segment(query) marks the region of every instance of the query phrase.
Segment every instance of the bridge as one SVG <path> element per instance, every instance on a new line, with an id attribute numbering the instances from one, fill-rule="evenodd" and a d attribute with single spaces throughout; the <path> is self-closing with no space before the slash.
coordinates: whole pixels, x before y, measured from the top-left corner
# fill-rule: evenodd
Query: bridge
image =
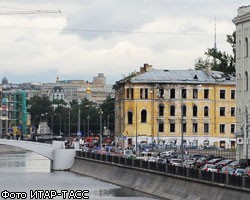
<path id="1" fill-rule="evenodd" d="M 74 162 L 75 150 L 76 149 L 65 149 L 65 145 L 64 142 L 60 141 L 55 141 L 54 140 L 52 144 L 47 144 L 35 142 L 16 140 L 0 139 L 0 144 L 23 148 L 39 154 L 51 160 L 51 169 L 56 170 L 65 170 L 70 169 Z"/>

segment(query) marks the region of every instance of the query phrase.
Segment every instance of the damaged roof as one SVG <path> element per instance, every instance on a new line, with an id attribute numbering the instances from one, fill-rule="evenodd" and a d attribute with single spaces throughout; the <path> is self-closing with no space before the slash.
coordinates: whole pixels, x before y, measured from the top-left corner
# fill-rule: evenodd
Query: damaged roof
<path id="1" fill-rule="evenodd" d="M 153 69 L 149 71 L 141 74 L 130 79 L 131 83 L 176 83 L 203 84 L 201 83 L 217 84 L 221 83 L 226 84 L 235 84 L 235 77 L 232 76 L 219 71 L 211 71 L 209 74 L 202 70 L 171 70 L 157 69 Z"/>

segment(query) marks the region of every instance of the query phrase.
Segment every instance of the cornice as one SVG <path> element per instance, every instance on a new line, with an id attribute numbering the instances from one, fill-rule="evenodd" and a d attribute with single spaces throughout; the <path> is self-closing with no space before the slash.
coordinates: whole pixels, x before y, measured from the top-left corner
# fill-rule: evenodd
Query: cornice
<path id="1" fill-rule="evenodd" d="M 240 16 L 235 17 L 232 21 L 233 21 L 233 23 L 237 25 L 238 24 L 243 22 L 250 21 L 250 13 L 248 13 L 248 14 Z"/>

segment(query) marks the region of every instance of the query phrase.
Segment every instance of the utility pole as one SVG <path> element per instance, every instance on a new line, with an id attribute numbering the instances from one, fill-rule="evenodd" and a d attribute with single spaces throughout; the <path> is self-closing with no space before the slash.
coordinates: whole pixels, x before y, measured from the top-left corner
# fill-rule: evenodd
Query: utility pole
<path id="1" fill-rule="evenodd" d="M 68 118 L 68 136 L 70 139 L 70 130 L 71 132 L 70 127 L 70 109 L 69 107 Z"/>
<path id="2" fill-rule="evenodd" d="M 103 112 L 101 108 L 100 109 L 99 113 L 100 115 L 100 148 L 102 151 L 102 139 L 103 141 L 102 136 L 102 116 Z"/>
<path id="3" fill-rule="evenodd" d="M 248 159 L 248 110 L 246 106 L 245 111 L 245 115 L 246 113 L 245 120 L 245 125 L 244 123 L 245 128 L 244 141 L 245 146 L 244 144 L 245 147 L 245 158 Z"/>

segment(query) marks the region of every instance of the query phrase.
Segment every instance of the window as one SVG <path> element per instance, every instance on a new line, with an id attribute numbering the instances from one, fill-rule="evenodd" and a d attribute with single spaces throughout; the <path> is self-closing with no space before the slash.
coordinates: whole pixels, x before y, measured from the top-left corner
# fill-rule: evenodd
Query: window
<path id="1" fill-rule="evenodd" d="M 220 133 L 225 133 L 225 124 L 220 124 Z"/>
<path id="2" fill-rule="evenodd" d="M 134 89 L 132 87 L 130 90 L 131 99 L 135 98 L 134 97 Z"/>
<path id="3" fill-rule="evenodd" d="M 241 40 L 239 40 L 239 47 L 238 52 L 237 55 L 238 53 L 238 58 L 242 57 L 241 56 Z"/>
<path id="4" fill-rule="evenodd" d="M 235 124 L 231 124 L 231 134 L 234 134 L 235 132 Z"/>
<path id="5" fill-rule="evenodd" d="M 133 113 L 132 112 L 128 112 L 128 124 L 132 124 L 133 122 Z"/>
<path id="6" fill-rule="evenodd" d="M 225 116 L 225 107 L 220 107 L 220 116 Z"/>
<path id="7" fill-rule="evenodd" d="M 204 116 L 207 117 L 209 116 L 209 110 L 208 106 L 205 106 L 204 109 Z"/>
<path id="8" fill-rule="evenodd" d="M 186 105 L 182 105 L 182 116 L 185 117 L 186 117 Z"/>
<path id="9" fill-rule="evenodd" d="M 143 99 L 143 89 L 141 87 L 140 92 L 140 99 Z"/>
<path id="10" fill-rule="evenodd" d="M 130 90 L 128 87 L 126 90 L 126 97 L 128 100 L 129 96 Z"/>
<path id="11" fill-rule="evenodd" d="M 175 123 L 170 123 L 170 132 L 175 132 Z"/>
<path id="12" fill-rule="evenodd" d="M 246 36 L 245 41 L 245 57 L 248 57 L 248 38 Z"/>
<path id="13" fill-rule="evenodd" d="M 235 116 L 235 107 L 231 107 L 231 116 Z"/>
<path id="14" fill-rule="evenodd" d="M 182 124 L 182 129 L 183 133 L 186 133 L 187 128 L 187 124 L 185 123 Z"/>
<path id="15" fill-rule="evenodd" d="M 160 132 L 164 132 L 164 123 L 161 121 L 159 121 L 158 126 L 158 131 Z"/>
<path id="16" fill-rule="evenodd" d="M 171 89 L 170 92 L 170 98 L 173 98 L 171 99 L 175 98 L 175 89 Z"/>
<path id="17" fill-rule="evenodd" d="M 193 107 L 193 117 L 197 117 L 198 111 L 197 106 L 195 104 Z"/>
<path id="18" fill-rule="evenodd" d="M 224 90 L 220 90 L 220 99 L 225 99 L 226 95 L 226 91 Z"/>
<path id="19" fill-rule="evenodd" d="M 165 106 L 161 105 L 159 107 L 159 116 L 164 116 L 164 107 Z"/>
<path id="20" fill-rule="evenodd" d="M 145 99 L 148 99 L 148 89 L 146 87 L 145 92 Z"/>
<path id="21" fill-rule="evenodd" d="M 176 106 L 172 105 L 170 107 L 170 116 L 175 116 L 175 107 Z"/>
<path id="22" fill-rule="evenodd" d="M 197 133 L 198 131 L 198 124 L 197 123 L 193 123 L 193 133 Z"/>
<path id="23" fill-rule="evenodd" d="M 209 133 L 209 123 L 204 123 L 204 133 Z"/>
<path id="24" fill-rule="evenodd" d="M 182 98 L 186 99 L 187 97 L 187 90 L 186 89 L 182 89 L 181 92 L 181 98 Z"/>
<path id="25" fill-rule="evenodd" d="M 147 111 L 146 110 L 142 110 L 141 113 L 141 123 L 146 123 L 147 121 Z"/>
<path id="26" fill-rule="evenodd" d="M 209 99 L 209 89 L 204 89 L 204 99 Z"/>
<path id="27" fill-rule="evenodd" d="M 235 99 L 235 90 L 231 90 L 231 99 Z"/>
<path id="28" fill-rule="evenodd" d="M 134 95 L 133 96 L 134 90 L 133 88 L 127 88 L 126 93 L 126 98 L 129 99 L 133 99 Z"/>
<path id="29" fill-rule="evenodd" d="M 197 99 L 198 97 L 198 89 L 193 89 L 193 99 Z"/>
<path id="30" fill-rule="evenodd" d="M 164 90 L 165 89 L 161 88 L 159 90 L 159 98 L 164 98 Z"/>
<path id="31" fill-rule="evenodd" d="M 245 75 L 245 91 L 248 91 L 248 72 L 246 70 Z"/>
<path id="32" fill-rule="evenodd" d="M 140 91 L 140 98 L 143 99 L 148 99 L 148 89 L 147 88 L 145 89 L 141 88 Z"/>

